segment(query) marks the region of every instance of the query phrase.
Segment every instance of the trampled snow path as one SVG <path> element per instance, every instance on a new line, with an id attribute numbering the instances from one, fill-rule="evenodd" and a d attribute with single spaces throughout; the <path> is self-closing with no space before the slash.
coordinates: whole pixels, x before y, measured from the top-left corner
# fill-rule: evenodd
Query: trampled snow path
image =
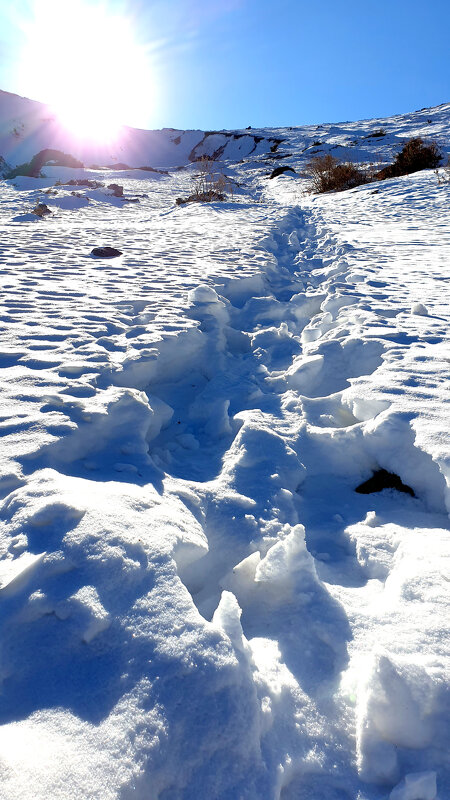
<path id="1" fill-rule="evenodd" d="M 249 185 L 232 205 L 175 209 L 172 205 L 184 177 L 124 183 L 127 192 L 149 193 L 138 206 L 119 208 L 98 192 L 80 209 L 37 222 L 12 222 L 36 196 L 2 185 L 3 304 L 2 391 L 3 461 L 2 681 L 0 744 L 4 798 L 186 798 L 313 800 L 382 800 L 405 775 L 424 771 L 395 800 L 434 800 L 436 771 L 440 799 L 450 792 L 448 768 L 448 650 L 445 640 L 445 593 L 448 556 L 449 456 L 446 423 L 448 367 L 448 303 L 444 299 L 450 252 L 449 188 L 427 173 L 334 197 L 304 198 L 296 178 L 277 178 L 260 194 L 260 175 L 236 169 Z M 393 491 L 361 496 L 353 490 L 379 467 L 397 473 L 417 497 Z M 106 263 L 88 258 L 96 244 L 118 245 L 125 255 Z"/>

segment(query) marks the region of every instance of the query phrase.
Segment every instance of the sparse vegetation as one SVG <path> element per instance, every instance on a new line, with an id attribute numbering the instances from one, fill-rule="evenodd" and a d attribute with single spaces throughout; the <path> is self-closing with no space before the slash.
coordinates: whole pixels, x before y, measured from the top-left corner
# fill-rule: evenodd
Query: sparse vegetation
<path id="1" fill-rule="evenodd" d="M 381 180 L 411 174 L 424 169 L 436 169 L 440 163 L 442 158 L 442 154 L 436 142 L 432 142 L 426 143 L 420 136 L 407 141 L 401 150 L 396 156 L 393 164 L 387 166 L 374 175 L 374 179 Z"/>
<path id="2" fill-rule="evenodd" d="M 304 174 L 311 179 L 312 191 L 318 193 L 322 193 L 332 191 L 343 191 L 370 182 L 372 178 L 368 170 L 362 168 L 351 162 L 342 162 L 338 159 L 328 154 L 321 156 L 317 156 L 309 160 L 305 167 Z"/>
<path id="3" fill-rule="evenodd" d="M 435 172 L 439 185 L 447 184 L 450 183 L 450 157 L 449 155 L 447 162 L 444 166 L 442 171 L 436 168 Z"/>
<path id="4" fill-rule="evenodd" d="M 215 171 L 215 163 L 211 158 L 204 156 L 199 161 L 199 172 L 192 176 L 192 193 L 186 198 L 176 198 L 176 204 L 181 205 L 194 202 L 203 202 L 224 201 L 227 197 L 226 191 L 233 195 L 233 183 L 224 173 Z"/>
<path id="5" fill-rule="evenodd" d="M 436 169 L 442 160 L 442 154 L 436 142 L 426 142 L 420 137 L 409 139 L 397 155 L 393 163 L 376 171 L 373 165 L 365 167 L 351 162 L 342 162 L 338 159 L 330 155 L 317 156 L 309 160 L 305 166 L 303 174 L 311 180 L 311 191 L 318 193 L 333 191 L 344 191 L 365 184 L 414 173 L 424 169 Z M 370 135 L 386 135 L 379 130 Z"/>

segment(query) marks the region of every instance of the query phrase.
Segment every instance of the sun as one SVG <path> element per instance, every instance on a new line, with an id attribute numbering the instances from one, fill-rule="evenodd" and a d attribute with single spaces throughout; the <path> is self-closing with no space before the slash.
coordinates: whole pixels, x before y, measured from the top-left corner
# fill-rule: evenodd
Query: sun
<path id="1" fill-rule="evenodd" d="M 36 87 L 31 95 L 45 100 L 61 125 L 77 138 L 107 143 L 117 139 L 121 126 L 135 124 L 150 99 L 150 68 L 144 47 L 138 43 L 130 20 L 112 11 L 105 2 L 93 4 L 83 0 L 71 0 L 70 5 L 57 0 L 35 0 L 33 19 L 27 29 L 29 45 L 25 53 L 24 70 L 27 74 L 27 85 L 34 81 Z M 147 86 L 144 101 L 142 95 L 142 86 Z"/>

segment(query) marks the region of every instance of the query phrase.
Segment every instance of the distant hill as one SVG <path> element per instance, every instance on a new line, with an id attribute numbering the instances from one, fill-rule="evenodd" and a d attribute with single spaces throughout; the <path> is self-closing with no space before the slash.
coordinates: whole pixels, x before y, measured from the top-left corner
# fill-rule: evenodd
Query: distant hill
<path id="1" fill-rule="evenodd" d="M 170 168 L 180 166 L 200 158 L 203 154 L 216 155 L 234 159 L 245 157 L 252 153 L 268 152 L 274 141 L 249 131 L 241 132 L 206 132 L 199 130 L 178 130 L 170 128 L 150 131 L 123 126 L 115 143 L 99 144 L 77 138 L 63 127 L 47 105 L 0 90 L 0 156 L 12 167 L 28 162 L 40 152 L 47 149 L 57 150 L 70 155 L 88 167 L 95 165 L 104 166 L 118 165 L 132 167 Z"/>

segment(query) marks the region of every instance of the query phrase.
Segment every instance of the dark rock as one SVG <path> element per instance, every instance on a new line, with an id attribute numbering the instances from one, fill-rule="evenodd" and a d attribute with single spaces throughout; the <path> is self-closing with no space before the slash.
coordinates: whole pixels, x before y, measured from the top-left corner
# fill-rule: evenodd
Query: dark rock
<path id="1" fill-rule="evenodd" d="M 72 156 L 61 151 L 52 149 L 44 149 L 34 156 L 31 161 L 20 165 L 11 170 L 6 177 L 9 178 L 14 178 L 18 176 L 25 176 L 37 178 L 41 176 L 41 168 L 46 165 L 76 167 L 80 168 L 83 167 L 83 163 Z"/>
<path id="2" fill-rule="evenodd" d="M 227 195 L 211 190 L 205 192 L 191 195 L 186 198 L 176 198 L 176 205 L 182 205 L 195 202 L 203 202 L 224 201 Z"/>
<path id="3" fill-rule="evenodd" d="M 117 171 L 133 169 L 130 166 L 125 163 L 121 162 L 118 162 L 118 163 L 106 165 L 106 167 L 104 168 Z"/>
<path id="4" fill-rule="evenodd" d="M 169 175 L 169 172 L 165 170 L 154 168 L 150 166 L 146 165 L 141 166 L 136 168 L 137 169 L 163 175 Z"/>
<path id="5" fill-rule="evenodd" d="M 282 139 L 274 138 L 276 139 L 272 139 L 268 140 L 274 142 L 270 148 L 270 150 L 272 153 L 276 152 L 279 146 L 284 140 Z"/>
<path id="6" fill-rule="evenodd" d="M 104 185 L 103 183 L 95 180 L 86 179 L 85 177 L 81 179 L 72 179 L 66 182 L 64 185 L 74 186 L 78 186 L 92 188 L 94 189 L 103 187 Z"/>
<path id="7" fill-rule="evenodd" d="M 355 490 L 357 493 L 367 494 L 379 492 L 385 489 L 394 489 L 401 492 L 409 494 L 415 498 L 415 494 L 412 488 L 402 482 L 399 476 L 384 469 L 375 471 L 371 478 L 359 485 Z"/>
<path id="8" fill-rule="evenodd" d="M 75 168 L 81 168 L 84 166 L 82 162 L 71 155 L 55 149 L 44 149 L 34 156 L 31 163 L 35 163 L 41 166 L 49 165 L 60 166 Z"/>
<path id="9" fill-rule="evenodd" d="M 181 142 L 181 136 L 178 136 L 173 139 L 173 143 L 176 145 L 179 145 Z"/>
<path id="10" fill-rule="evenodd" d="M 91 251 L 91 255 L 92 255 L 98 258 L 113 258 L 122 255 L 122 251 L 108 246 L 104 247 L 99 247 L 95 248 Z"/>
<path id="11" fill-rule="evenodd" d="M 289 171 L 295 174 L 296 174 L 296 172 L 292 167 L 286 166 L 280 166 L 275 168 L 272 172 L 270 176 L 270 180 Z"/>
<path id="12" fill-rule="evenodd" d="M 44 203 L 37 203 L 32 213 L 33 213 L 39 217 L 43 217 L 48 215 L 52 213 L 51 212 L 47 205 Z"/>
<path id="13" fill-rule="evenodd" d="M 281 160 L 292 157 L 292 153 L 283 154 L 277 153 L 266 153 L 265 156 L 266 159 L 279 160 Z"/>
<path id="14" fill-rule="evenodd" d="M 11 171 L 11 167 L 10 167 L 2 156 L 0 156 L 0 177 L 6 177 Z"/>
<path id="15" fill-rule="evenodd" d="M 112 190 L 113 195 L 116 197 L 123 197 L 123 186 L 113 183 L 107 186 L 108 189 Z"/>

